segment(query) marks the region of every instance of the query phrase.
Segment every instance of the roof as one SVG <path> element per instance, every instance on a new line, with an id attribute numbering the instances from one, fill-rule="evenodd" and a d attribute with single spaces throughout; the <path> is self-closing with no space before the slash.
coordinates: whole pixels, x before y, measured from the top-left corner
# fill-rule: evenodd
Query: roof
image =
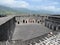
<path id="1" fill-rule="evenodd" d="M 18 16 L 50 16 L 50 14 L 18 14 L 20 15 L 15 15 Z"/>
<path id="2" fill-rule="evenodd" d="M 0 18 L 0 25 L 1 25 L 8 21 L 14 17 L 14 15 L 10 16 L 12 15 Z"/>
<path id="3" fill-rule="evenodd" d="M 56 15 L 57 16 L 52 15 L 54 16 L 48 16 L 51 17 L 55 17 L 60 18 L 60 16 Z"/>
<path id="4" fill-rule="evenodd" d="M 53 31 L 45 27 L 40 24 L 28 24 L 26 25 L 16 25 L 15 32 L 14 32 L 12 40 L 23 40 L 23 41 L 31 39 L 45 34 L 50 32 Z"/>

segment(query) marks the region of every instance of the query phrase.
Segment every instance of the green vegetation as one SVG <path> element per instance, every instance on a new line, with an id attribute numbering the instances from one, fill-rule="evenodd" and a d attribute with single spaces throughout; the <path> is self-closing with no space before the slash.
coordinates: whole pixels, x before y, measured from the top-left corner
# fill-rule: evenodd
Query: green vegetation
<path id="1" fill-rule="evenodd" d="M 0 14 L 4 14 L 8 15 L 17 14 L 15 15 L 20 14 L 31 14 L 29 13 L 34 14 L 51 14 L 53 12 L 43 10 L 39 10 L 37 11 L 31 10 L 24 8 L 12 8 L 4 6 L 1 6 L 0 4 Z"/>

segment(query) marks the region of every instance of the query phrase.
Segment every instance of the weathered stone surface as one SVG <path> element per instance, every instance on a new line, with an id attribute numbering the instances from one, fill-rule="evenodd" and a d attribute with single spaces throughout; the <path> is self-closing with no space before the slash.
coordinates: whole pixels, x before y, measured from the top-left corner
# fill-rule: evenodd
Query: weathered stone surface
<path id="1" fill-rule="evenodd" d="M 32 24 L 20 25 L 19 24 L 17 25 L 16 26 L 13 36 L 12 40 L 21 40 L 22 38 L 23 41 L 31 39 L 45 34 L 50 32 L 53 31 L 45 27 L 40 24 L 41 25 L 37 24 Z"/>
<path id="2" fill-rule="evenodd" d="M 12 34 L 14 33 L 11 32 L 14 32 L 15 24 L 15 17 L 13 16 L 8 16 L 6 17 L 0 18 L 1 19 L 0 22 L 0 41 L 7 41 L 7 40 L 12 38 Z"/>

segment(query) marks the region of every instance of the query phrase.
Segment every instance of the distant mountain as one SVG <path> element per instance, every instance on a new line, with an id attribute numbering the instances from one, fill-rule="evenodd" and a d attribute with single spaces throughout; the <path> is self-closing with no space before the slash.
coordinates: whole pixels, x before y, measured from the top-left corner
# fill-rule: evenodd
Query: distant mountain
<path id="1" fill-rule="evenodd" d="M 24 8 L 15 8 L 16 10 L 23 13 L 27 13 L 38 14 L 53 14 L 53 12 L 44 10 L 31 10 Z"/>
<path id="2" fill-rule="evenodd" d="M 11 8 L 3 6 L 0 5 L 0 14 L 11 14 L 16 13 L 14 12 L 16 11 Z"/>
<path id="3" fill-rule="evenodd" d="M 12 8 L 4 6 L 1 6 L 0 4 L 0 14 L 31 14 L 29 13 L 34 14 L 53 14 L 53 12 L 44 10 L 38 10 L 34 11 L 36 10 L 31 10 L 24 8 Z"/>

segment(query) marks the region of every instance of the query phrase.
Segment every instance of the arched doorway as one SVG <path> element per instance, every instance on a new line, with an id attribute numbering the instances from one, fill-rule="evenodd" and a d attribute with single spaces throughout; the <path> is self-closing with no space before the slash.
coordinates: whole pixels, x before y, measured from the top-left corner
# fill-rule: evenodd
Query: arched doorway
<path id="1" fill-rule="evenodd" d="M 41 23 L 41 20 L 40 21 Z"/>
<path id="2" fill-rule="evenodd" d="M 58 26 L 58 30 L 60 30 L 60 26 Z"/>
<path id="3" fill-rule="evenodd" d="M 23 23 L 25 23 L 25 20 L 23 20 Z"/>
<path id="4" fill-rule="evenodd" d="M 19 20 L 18 23 L 19 25 Z"/>
<path id="5" fill-rule="evenodd" d="M 35 23 L 35 20 L 33 18 L 29 18 L 28 22 L 31 23 Z"/>
<path id="6" fill-rule="evenodd" d="M 34 24 L 34 19 L 33 22 Z"/>
<path id="7" fill-rule="evenodd" d="M 40 23 L 39 20 L 38 23 Z"/>
<path id="8" fill-rule="evenodd" d="M 56 27 L 55 25 L 53 30 L 56 31 Z"/>
<path id="9" fill-rule="evenodd" d="M 27 21 L 26 22 L 27 24 Z"/>

